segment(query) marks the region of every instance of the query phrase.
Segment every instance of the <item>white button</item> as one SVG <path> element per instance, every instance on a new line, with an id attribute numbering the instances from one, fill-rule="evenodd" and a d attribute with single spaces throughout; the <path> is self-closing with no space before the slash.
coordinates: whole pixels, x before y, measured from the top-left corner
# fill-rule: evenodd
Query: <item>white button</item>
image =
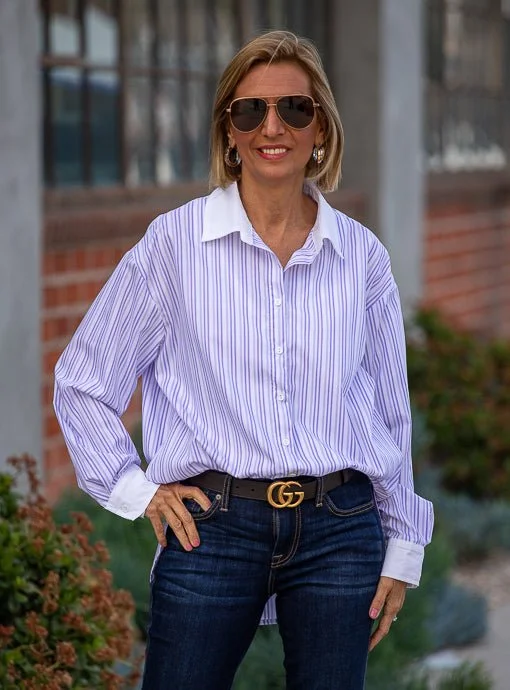
<path id="1" fill-rule="evenodd" d="M 129 506 L 125 503 L 121 505 L 121 510 L 124 512 L 128 512 L 129 508 Z"/>
<path id="2" fill-rule="evenodd" d="M 290 477 L 292 477 L 297 476 L 297 472 L 289 472 L 288 475 Z"/>
<path id="3" fill-rule="evenodd" d="M 285 446 L 289 446 L 290 444 L 290 439 L 286 437 L 282 439 L 282 444 Z"/>
<path id="4" fill-rule="evenodd" d="M 277 306 L 281 306 L 282 302 L 282 300 L 281 298 L 277 298 L 274 300 L 274 304 Z"/>
<path id="5" fill-rule="evenodd" d="M 278 393 L 277 397 L 279 401 L 283 401 L 285 400 L 285 396 L 284 393 L 280 392 L 281 393 Z"/>
<path id="6" fill-rule="evenodd" d="M 278 345 L 275 349 L 276 354 L 282 354 L 283 352 L 283 347 L 279 346 Z"/>

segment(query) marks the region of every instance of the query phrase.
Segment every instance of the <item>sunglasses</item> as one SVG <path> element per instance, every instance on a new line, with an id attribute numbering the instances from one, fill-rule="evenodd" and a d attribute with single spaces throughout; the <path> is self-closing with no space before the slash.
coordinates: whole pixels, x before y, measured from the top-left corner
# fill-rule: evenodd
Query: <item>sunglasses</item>
<path id="1" fill-rule="evenodd" d="M 236 98 L 227 109 L 233 127 L 240 132 L 247 133 L 254 131 L 265 121 L 270 107 L 275 107 L 279 117 L 286 126 L 298 130 L 304 129 L 311 125 L 315 116 L 315 109 L 321 106 L 308 95 L 295 94 L 297 95 L 287 95 L 278 97 L 274 103 L 269 103 L 265 98 L 257 97 Z"/>

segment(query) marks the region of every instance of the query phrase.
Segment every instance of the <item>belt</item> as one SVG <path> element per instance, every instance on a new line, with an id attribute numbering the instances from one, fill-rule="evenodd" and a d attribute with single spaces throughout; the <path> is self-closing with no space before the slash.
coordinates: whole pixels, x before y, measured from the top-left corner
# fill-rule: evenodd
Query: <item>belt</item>
<path id="1" fill-rule="evenodd" d="M 211 470 L 186 480 L 182 483 L 217 492 L 223 492 L 230 482 L 230 495 L 237 497 L 268 501 L 274 508 L 296 507 L 304 500 L 315 498 L 319 487 L 319 480 L 315 478 L 288 478 L 273 480 L 263 480 L 231 477 L 225 473 Z M 325 493 L 347 482 L 357 473 L 353 469 L 344 469 L 329 474 L 322 477 L 322 492 Z"/>

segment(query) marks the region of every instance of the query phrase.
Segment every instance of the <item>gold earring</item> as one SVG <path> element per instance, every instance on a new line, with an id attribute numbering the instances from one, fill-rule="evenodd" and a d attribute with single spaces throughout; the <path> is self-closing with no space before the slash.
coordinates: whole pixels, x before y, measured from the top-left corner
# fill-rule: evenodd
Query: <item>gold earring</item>
<path id="1" fill-rule="evenodd" d="M 227 166 L 233 168 L 238 167 L 241 163 L 241 159 L 238 151 L 236 147 L 231 147 L 233 146 L 228 145 L 224 155 L 224 160 Z"/>
<path id="2" fill-rule="evenodd" d="M 312 152 L 312 157 L 314 161 L 317 165 L 321 165 L 323 162 L 325 158 L 325 147 L 323 144 L 319 146 L 314 145 Z"/>

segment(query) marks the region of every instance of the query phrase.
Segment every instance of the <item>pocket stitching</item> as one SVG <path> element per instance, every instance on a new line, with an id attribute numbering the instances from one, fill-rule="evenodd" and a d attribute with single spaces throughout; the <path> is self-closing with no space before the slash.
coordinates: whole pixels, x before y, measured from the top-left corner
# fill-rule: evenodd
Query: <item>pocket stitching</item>
<path id="1" fill-rule="evenodd" d="M 217 510 L 220 504 L 221 499 L 215 496 L 213 500 L 212 504 L 206 511 L 195 513 L 193 511 L 189 511 L 195 521 L 200 521 L 212 517 Z"/>
<path id="2" fill-rule="evenodd" d="M 375 506 L 373 498 L 369 502 L 348 510 L 337 508 L 329 496 L 325 493 L 324 498 L 325 502 L 331 512 L 335 515 L 341 517 L 349 517 L 358 515 L 363 513 L 368 512 Z"/>

